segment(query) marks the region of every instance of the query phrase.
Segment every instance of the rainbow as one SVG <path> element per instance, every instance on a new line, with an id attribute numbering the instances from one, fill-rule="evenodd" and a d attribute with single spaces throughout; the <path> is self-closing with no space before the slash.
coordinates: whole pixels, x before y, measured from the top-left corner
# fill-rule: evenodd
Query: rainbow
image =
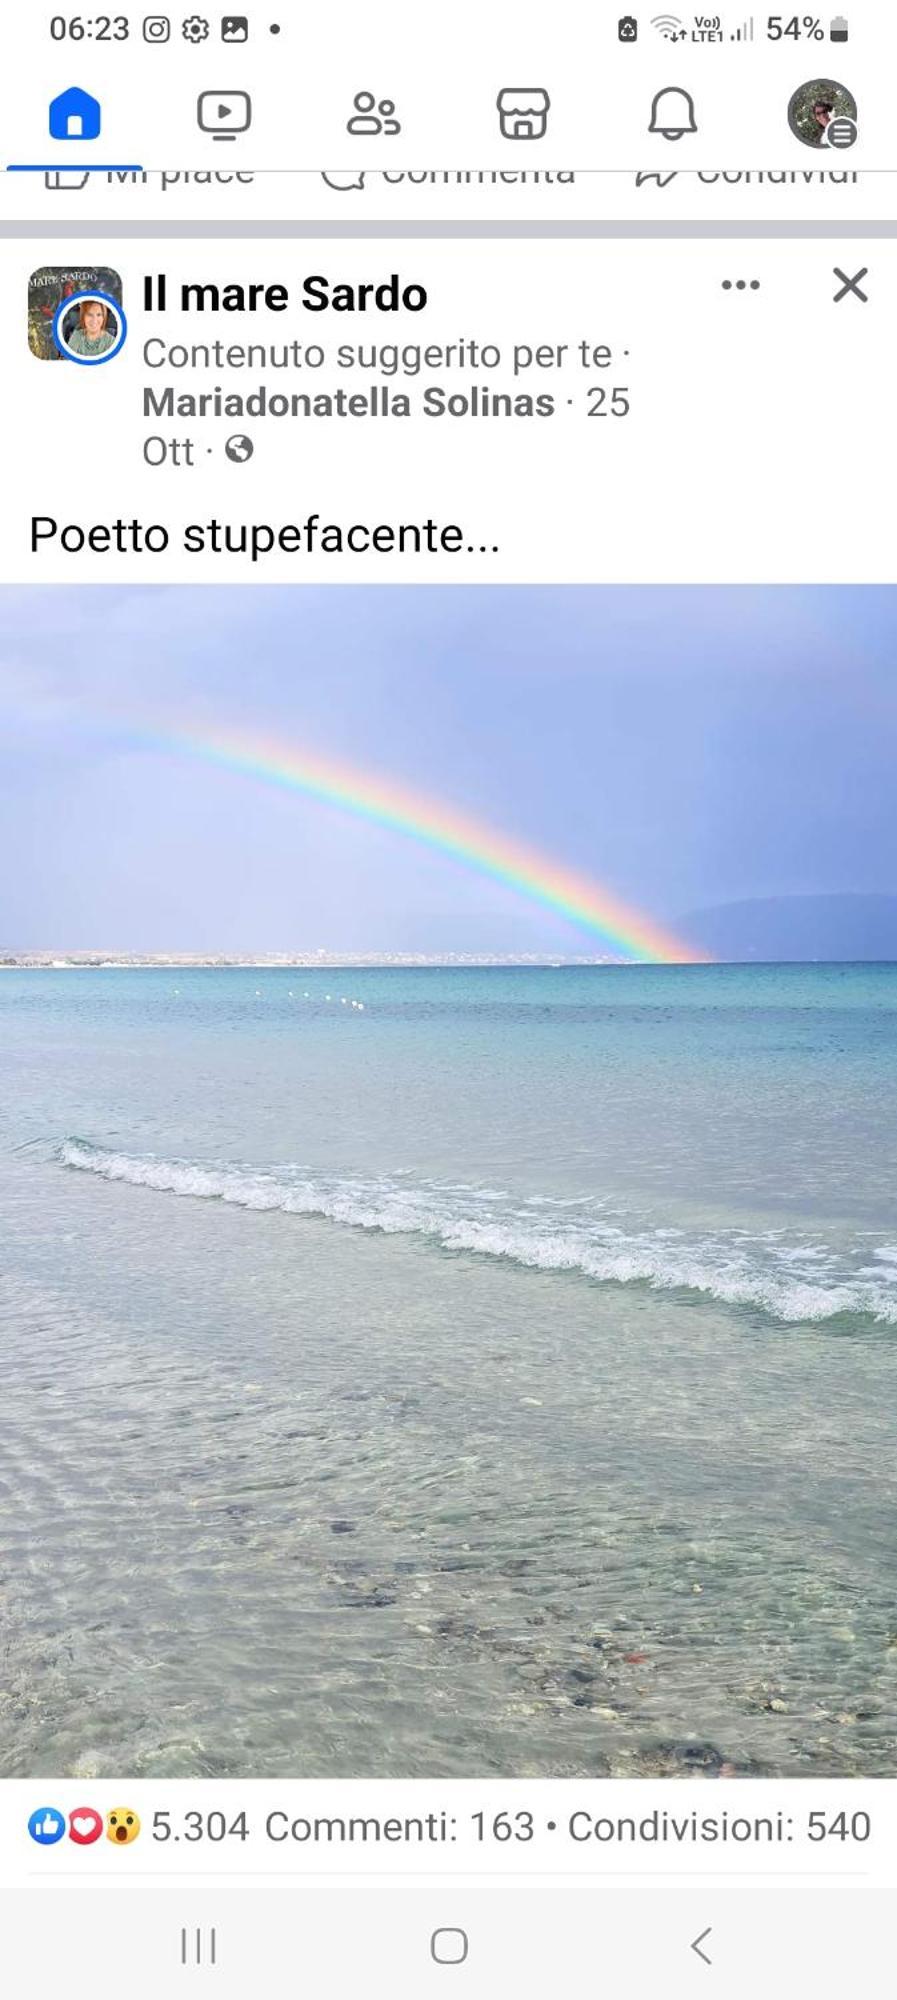
<path id="1" fill-rule="evenodd" d="M 282 743 L 223 732 L 189 734 L 181 730 L 176 734 L 151 732 L 157 745 L 177 754 L 198 757 L 209 764 L 301 794 L 412 839 L 512 889 L 600 939 L 615 952 L 632 959 L 668 963 L 705 963 L 708 956 L 624 901 L 596 881 L 436 799 L 418 795 L 393 780 Z"/>

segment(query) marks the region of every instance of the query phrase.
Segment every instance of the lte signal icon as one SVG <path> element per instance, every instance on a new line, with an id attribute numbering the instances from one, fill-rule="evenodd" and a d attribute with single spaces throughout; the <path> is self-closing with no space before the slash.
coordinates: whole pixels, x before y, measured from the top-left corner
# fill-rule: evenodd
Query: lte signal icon
<path id="1" fill-rule="evenodd" d="M 637 19 L 631 15 L 625 15 L 618 21 L 618 39 L 625 43 L 634 43 L 638 37 L 638 26 Z"/>

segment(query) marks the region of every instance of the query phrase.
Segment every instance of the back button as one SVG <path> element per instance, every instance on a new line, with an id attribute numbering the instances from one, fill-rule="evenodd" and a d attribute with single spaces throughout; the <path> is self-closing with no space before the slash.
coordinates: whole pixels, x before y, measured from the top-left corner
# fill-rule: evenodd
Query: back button
<path id="1" fill-rule="evenodd" d="M 691 1941 L 690 1948 L 706 1965 L 710 1966 L 713 1962 L 704 1947 L 712 1932 L 712 1926 L 708 1926 L 697 1938 Z"/>

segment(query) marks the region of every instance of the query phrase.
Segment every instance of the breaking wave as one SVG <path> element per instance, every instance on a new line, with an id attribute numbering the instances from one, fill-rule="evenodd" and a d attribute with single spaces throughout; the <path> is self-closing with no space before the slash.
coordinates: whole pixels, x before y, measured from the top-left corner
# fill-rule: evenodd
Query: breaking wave
<path id="1" fill-rule="evenodd" d="M 897 1325 L 897 1248 L 864 1235 L 837 1249 L 809 1236 L 786 1242 L 784 1230 L 752 1231 L 734 1227 L 703 1232 L 636 1224 L 615 1216 L 606 1204 L 591 1198 L 517 1197 L 507 1191 L 393 1175 L 333 1175 L 290 1165 L 268 1168 L 132 1155 L 68 1137 L 57 1153 L 65 1167 L 168 1194 L 330 1221 L 358 1229 L 423 1238 L 447 1252 L 466 1252 L 548 1272 L 578 1273 L 594 1282 L 646 1286 L 663 1292 L 702 1295 L 730 1305 L 753 1307 L 784 1323 L 818 1322 L 849 1317 Z"/>

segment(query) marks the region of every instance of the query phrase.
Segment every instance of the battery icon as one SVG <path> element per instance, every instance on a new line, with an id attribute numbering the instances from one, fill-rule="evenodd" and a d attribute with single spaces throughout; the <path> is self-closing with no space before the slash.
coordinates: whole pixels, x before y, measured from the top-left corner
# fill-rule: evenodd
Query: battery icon
<path id="1" fill-rule="evenodd" d="M 832 18 L 830 30 L 830 37 L 833 42 L 846 43 L 849 38 L 849 27 L 847 18 L 842 15 Z"/>

